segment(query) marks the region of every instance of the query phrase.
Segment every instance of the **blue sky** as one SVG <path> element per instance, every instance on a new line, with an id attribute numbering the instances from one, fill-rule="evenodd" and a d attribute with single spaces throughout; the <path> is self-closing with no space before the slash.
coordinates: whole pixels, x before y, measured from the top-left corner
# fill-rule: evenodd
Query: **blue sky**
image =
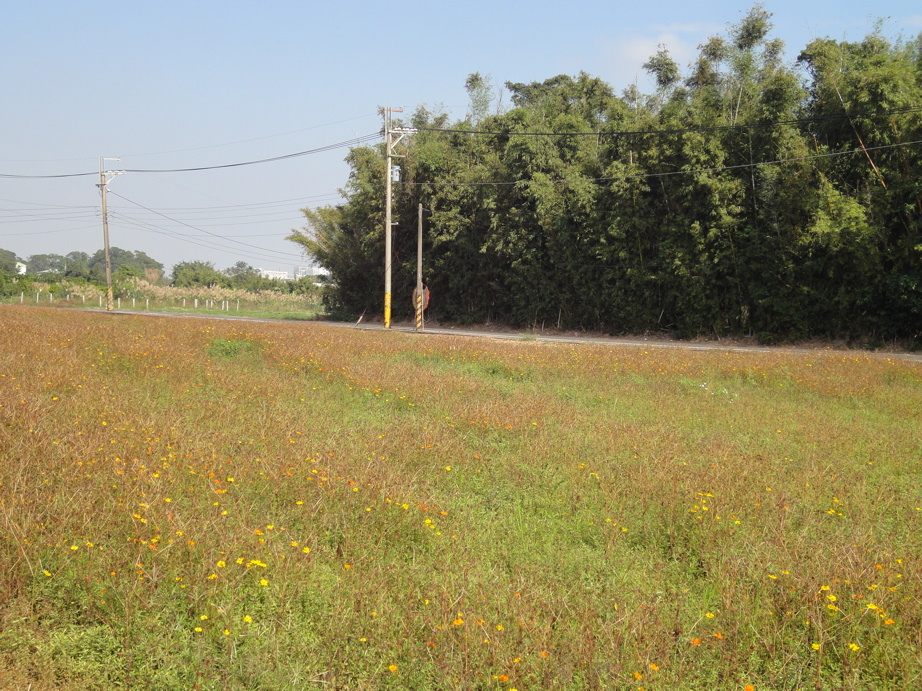
<path id="1" fill-rule="evenodd" d="M 635 80 L 647 87 L 641 65 L 662 43 L 682 66 L 690 64 L 706 37 L 724 32 L 753 6 L 747 2 L 507 2 L 261 2 L 129 2 L 97 4 L 35 0 L 6 6 L 0 26 L 0 126 L 0 174 L 49 175 L 97 171 L 99 156 L 121 156 L 110 168 L 145 169 L 211 166 L 272 157 L 322 147 L 379 131 L 378 106 L 442 108 L 455 119 L 464 117 L 467 103 L 463 80 L 474 70 L 491 76 L 494 83 L 542 81 L 556 75 L 586 72 L 607 81 L 618 93 Z M 162 174 L 128 173 L 113 180 L 109 197 L 111 245 L 143 251 L 169 268 L 183 260 L 207 260 L 221 270 L 241 260 L 260 268 L 287 270 L 304 263 L 297 248 L 283 237 L 302 224 L 301 207 L 335 203 L 348 174 L 343 149 L 279 162 L 216 171 Z M 103 246 L 96 177 L 58 179 L 0 179 L 0 246 L 23 257 L 41 253 L 93 252 Z M 765 1 L 774 23 L 773 35 L 785 41 L 789 62 L 815 36 L 860 41 L 881 18 L 886 36 L 912 38 L 922 32 L 922 8 L 907 0 L 877 3 Z"/>

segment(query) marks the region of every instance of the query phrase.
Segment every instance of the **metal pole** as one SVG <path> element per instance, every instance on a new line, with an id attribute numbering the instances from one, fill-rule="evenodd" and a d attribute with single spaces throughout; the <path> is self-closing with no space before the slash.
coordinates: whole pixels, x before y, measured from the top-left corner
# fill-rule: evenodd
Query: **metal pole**
<path id="1" fill-rule="evenodd" d="M 391 168 L 392 164 L 391 151 L 391 145 L 390 113 L 388 109 L 385 113 L 386 161 L 386 207 L 385 230 L 385 284 L 384 307 L 384 328 L 389 330 L 391 318 L 391 265 L 392 243 L 392 224 L 391 219 L 392 189 Z"/>

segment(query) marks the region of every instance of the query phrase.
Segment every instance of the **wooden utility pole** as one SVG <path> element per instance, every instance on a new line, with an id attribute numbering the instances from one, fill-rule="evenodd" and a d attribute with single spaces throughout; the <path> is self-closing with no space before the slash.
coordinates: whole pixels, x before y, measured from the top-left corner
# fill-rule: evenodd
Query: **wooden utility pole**
<path id="1" fill-rule="evenodd" d="M 107 215 L 107 203 L 106 196 L 107 184 L 117 175 L 122 174 L 126 171 L 105 171 L 104 169 L 106 160 L 120 161 L 120 158 L 107 158 L 99 157 L 100 171 L 100 180 L 97 184 L 101 192 L 101 205 L 104 239 L 105 268 L 106 276 L 107 290 L 106 309 L 110 312 L 113 308 L 113 294 L 111 274 L 111 264 L 108 232 Z"/>

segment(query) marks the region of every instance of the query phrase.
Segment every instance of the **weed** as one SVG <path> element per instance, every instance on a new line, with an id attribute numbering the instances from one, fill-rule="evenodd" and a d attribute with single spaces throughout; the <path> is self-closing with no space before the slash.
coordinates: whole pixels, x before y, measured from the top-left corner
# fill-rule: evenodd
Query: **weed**
<path id="1" fill-rule="evenodd" d="M 13 685 L 62 688 L 161 687 L 276 688 L 324 684 L 336 688 L 798 688 L 898 689 L 912 687 L 922 668 L 917 636 L 922 623 L 922 496 L 918 492 L 922 375 L 917 365 L 872 355 L 705 352 L 388 334 L 291 323 L 246 324 L 5 306 L 0 331 L 0 455 L 0 647 L 0 674 Z"/>

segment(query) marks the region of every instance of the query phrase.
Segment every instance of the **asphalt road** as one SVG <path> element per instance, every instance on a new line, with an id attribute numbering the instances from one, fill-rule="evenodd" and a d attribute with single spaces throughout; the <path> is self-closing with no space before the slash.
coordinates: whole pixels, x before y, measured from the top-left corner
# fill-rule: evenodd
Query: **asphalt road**
<path id="1" fill-rule="evenodd" d="M 440 335 L 509 340 L 639 347 L 661 349 L 677 349 L 695 351 L 713 351 L 798 354 L 809 355 L 839 353 L 843 355 L 888 359 L 922 363 L 922 353 L 897 352 L 839 348 L 829 345 L 818 345 L 814 347 L 792 346 L 758 346 L 742 344 L 732 341 L 691 341 L 671 340 L 653 337 L 612 337 L 581 334 L 577 332 L 556 333 L 492 329 L 484 327 L 464 328 L 428 326 L 418 335 Z M 136 311 L 132 310 L 112 310 L 110 314 L 165 317 L 210 319 L 232 321 L 274 322 L 279 320 L 228 315 Z M 376 331 L 384 331 L 381 323 L 358 323 L 327 321 L 303 321 L 298 323 Z M 406 333 L 416 333 L 415 326 L 408 324 L 392 324 L 390 331 Z M 99 312 L 98 308 L 86 310 Z"/>
<path id="2" fill-rule="evenodd" d="M 613 337 L 593 335 L 581 335 L 578 331 L 570 335 L 563 333 L 536 333 L 529 331 L 509 331 L 474 328 L 426 327 L 423 334 L 431 334 L 512 340 L 563 343 L 576 343 L 615 346 L 629 346 L 662 349 L 676 349 L 696 351 L 712 350 L 734 352 L 816 354 L 841 353 L 845 355 L 859 355 L 878 358 L 903 360 L 922 363 L 922 353 L 873 351 L 860 349 L 845 349 L 822 345 L 814 347 L 780 346 L 762 346 L 744 345 L 731 341 L 691 341 L 671 340 L 652 337 Z M 371 330 L 383 330 L 382 324 L 354 324 L 338 322 L 321 322 L 330 325 Z M 392 325 L 392 330 L 415 334 L 415 327 L 407 325 Z"/>

